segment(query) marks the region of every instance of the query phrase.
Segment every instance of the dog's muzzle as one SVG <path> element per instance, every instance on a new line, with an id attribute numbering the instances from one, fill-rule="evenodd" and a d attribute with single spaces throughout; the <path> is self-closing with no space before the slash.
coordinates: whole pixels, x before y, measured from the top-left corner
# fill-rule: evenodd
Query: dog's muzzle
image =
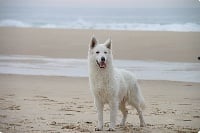
<path id="1" fill-rule="evenodd" d="M 96 60 L 97 63 L 100 68 L 106 68 L 105 57 L 101 57 L 101 61 L 100 62 Z"/>
<path id="2" fill-rule="evenodd" d="M 101 62 L 96 61 L 99 67 L 102 68 L 106 68 L 106 64 L 105 61 L 99 61 Z"/>
<path id="3" fill-rule="evenodd" d="M 106 68 L 106 61 L 105 57 L 101 57 L 101 60 L 100 61 L 96 60 L 97 63 L 100 68 Z"/>

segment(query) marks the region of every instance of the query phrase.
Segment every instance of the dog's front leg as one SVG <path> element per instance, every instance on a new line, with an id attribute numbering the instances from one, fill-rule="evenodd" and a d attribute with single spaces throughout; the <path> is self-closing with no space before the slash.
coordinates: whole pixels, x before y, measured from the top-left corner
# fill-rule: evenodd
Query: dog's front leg
<path id="1" fill-rule="evenodd" d="M 110 126 L 108 130 L 110 131 L 114 131 L 115 129 L 116 120 L 118 107 L 118 102 L 113 100 L 109 105 L 110 105 Z"/>
<path id="2" fill-rule="evenodd" d="M 103 129 L 103 109 L 104 105 L 103 104 L 99 99 L 95 99 L 95 103 L 97 111 L 98 117 L 98 125 L 95 129 L 95 131 L 102 131 Z"/>

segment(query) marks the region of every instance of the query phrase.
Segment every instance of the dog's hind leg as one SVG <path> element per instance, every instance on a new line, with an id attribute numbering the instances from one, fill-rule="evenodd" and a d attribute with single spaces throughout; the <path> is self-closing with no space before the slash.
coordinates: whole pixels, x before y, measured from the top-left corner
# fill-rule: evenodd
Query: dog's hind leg
<path id="1" fill-rule="evenodd" d="M 145 127 L 145 124 L 143 116 L 141 107 L 139 107 L 141 106 L 137 104 L 133 106 L 136 108 L 136 109 L 138 113 L 140 121 L 140 127 Z"/>
<path id="2" fill-rule="evenodd" d="M 140 126 L 143 127 L 145 126 L 144 117 L 143 119 L 142 108 L 143 110 L 145 106 L 144 99 L 141 93 L 138 83 L 135 83 L 134 86 L 135 87 L 130 90 L 129 99 L 129 103 L 134 107 L 135 107 L 138 113 L 140 121 Z"/>
<path id="3" fill-rule="evenodd" d="M 120 103 L 119 108 L 121 110 L 123 117 L 121 121 L 120 126 L 124 126 L 127 118 L 128 111 L 125 104 L 125 101 L 124 100 Z"/>

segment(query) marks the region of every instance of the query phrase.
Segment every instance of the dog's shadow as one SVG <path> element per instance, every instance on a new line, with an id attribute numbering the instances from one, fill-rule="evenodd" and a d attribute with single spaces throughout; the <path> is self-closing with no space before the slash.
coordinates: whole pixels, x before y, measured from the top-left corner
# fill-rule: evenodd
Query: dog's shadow
<path id="1" fill-rule="evenodd" d="M 117 132 L 122 133 L 148 133 L 152 131 L 148 130 L 148 127 L 140 127 L 135 125 L 135 126 L 130 123 L 127 122 L 125 125 L 126 126 L 123 126 L 119 124 L 117 124 L 114 132 L 119 133 Z M 108 131 L 106 129 L 110 128 L 109 127 L 110 122 L 106 122 L 104 125 L 105 129 L 104 127 L 104 131 Z"/>

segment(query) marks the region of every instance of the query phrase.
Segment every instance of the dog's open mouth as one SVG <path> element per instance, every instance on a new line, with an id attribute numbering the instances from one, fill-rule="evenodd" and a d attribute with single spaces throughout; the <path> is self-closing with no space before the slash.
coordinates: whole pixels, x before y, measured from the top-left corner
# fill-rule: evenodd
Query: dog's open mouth
<path id="1" fill-rule="evenodd" d="M 106 63 L 103 61 L 100 62 L 96 61 L 99 67 L 102 68 L 106 68 Z"/>

